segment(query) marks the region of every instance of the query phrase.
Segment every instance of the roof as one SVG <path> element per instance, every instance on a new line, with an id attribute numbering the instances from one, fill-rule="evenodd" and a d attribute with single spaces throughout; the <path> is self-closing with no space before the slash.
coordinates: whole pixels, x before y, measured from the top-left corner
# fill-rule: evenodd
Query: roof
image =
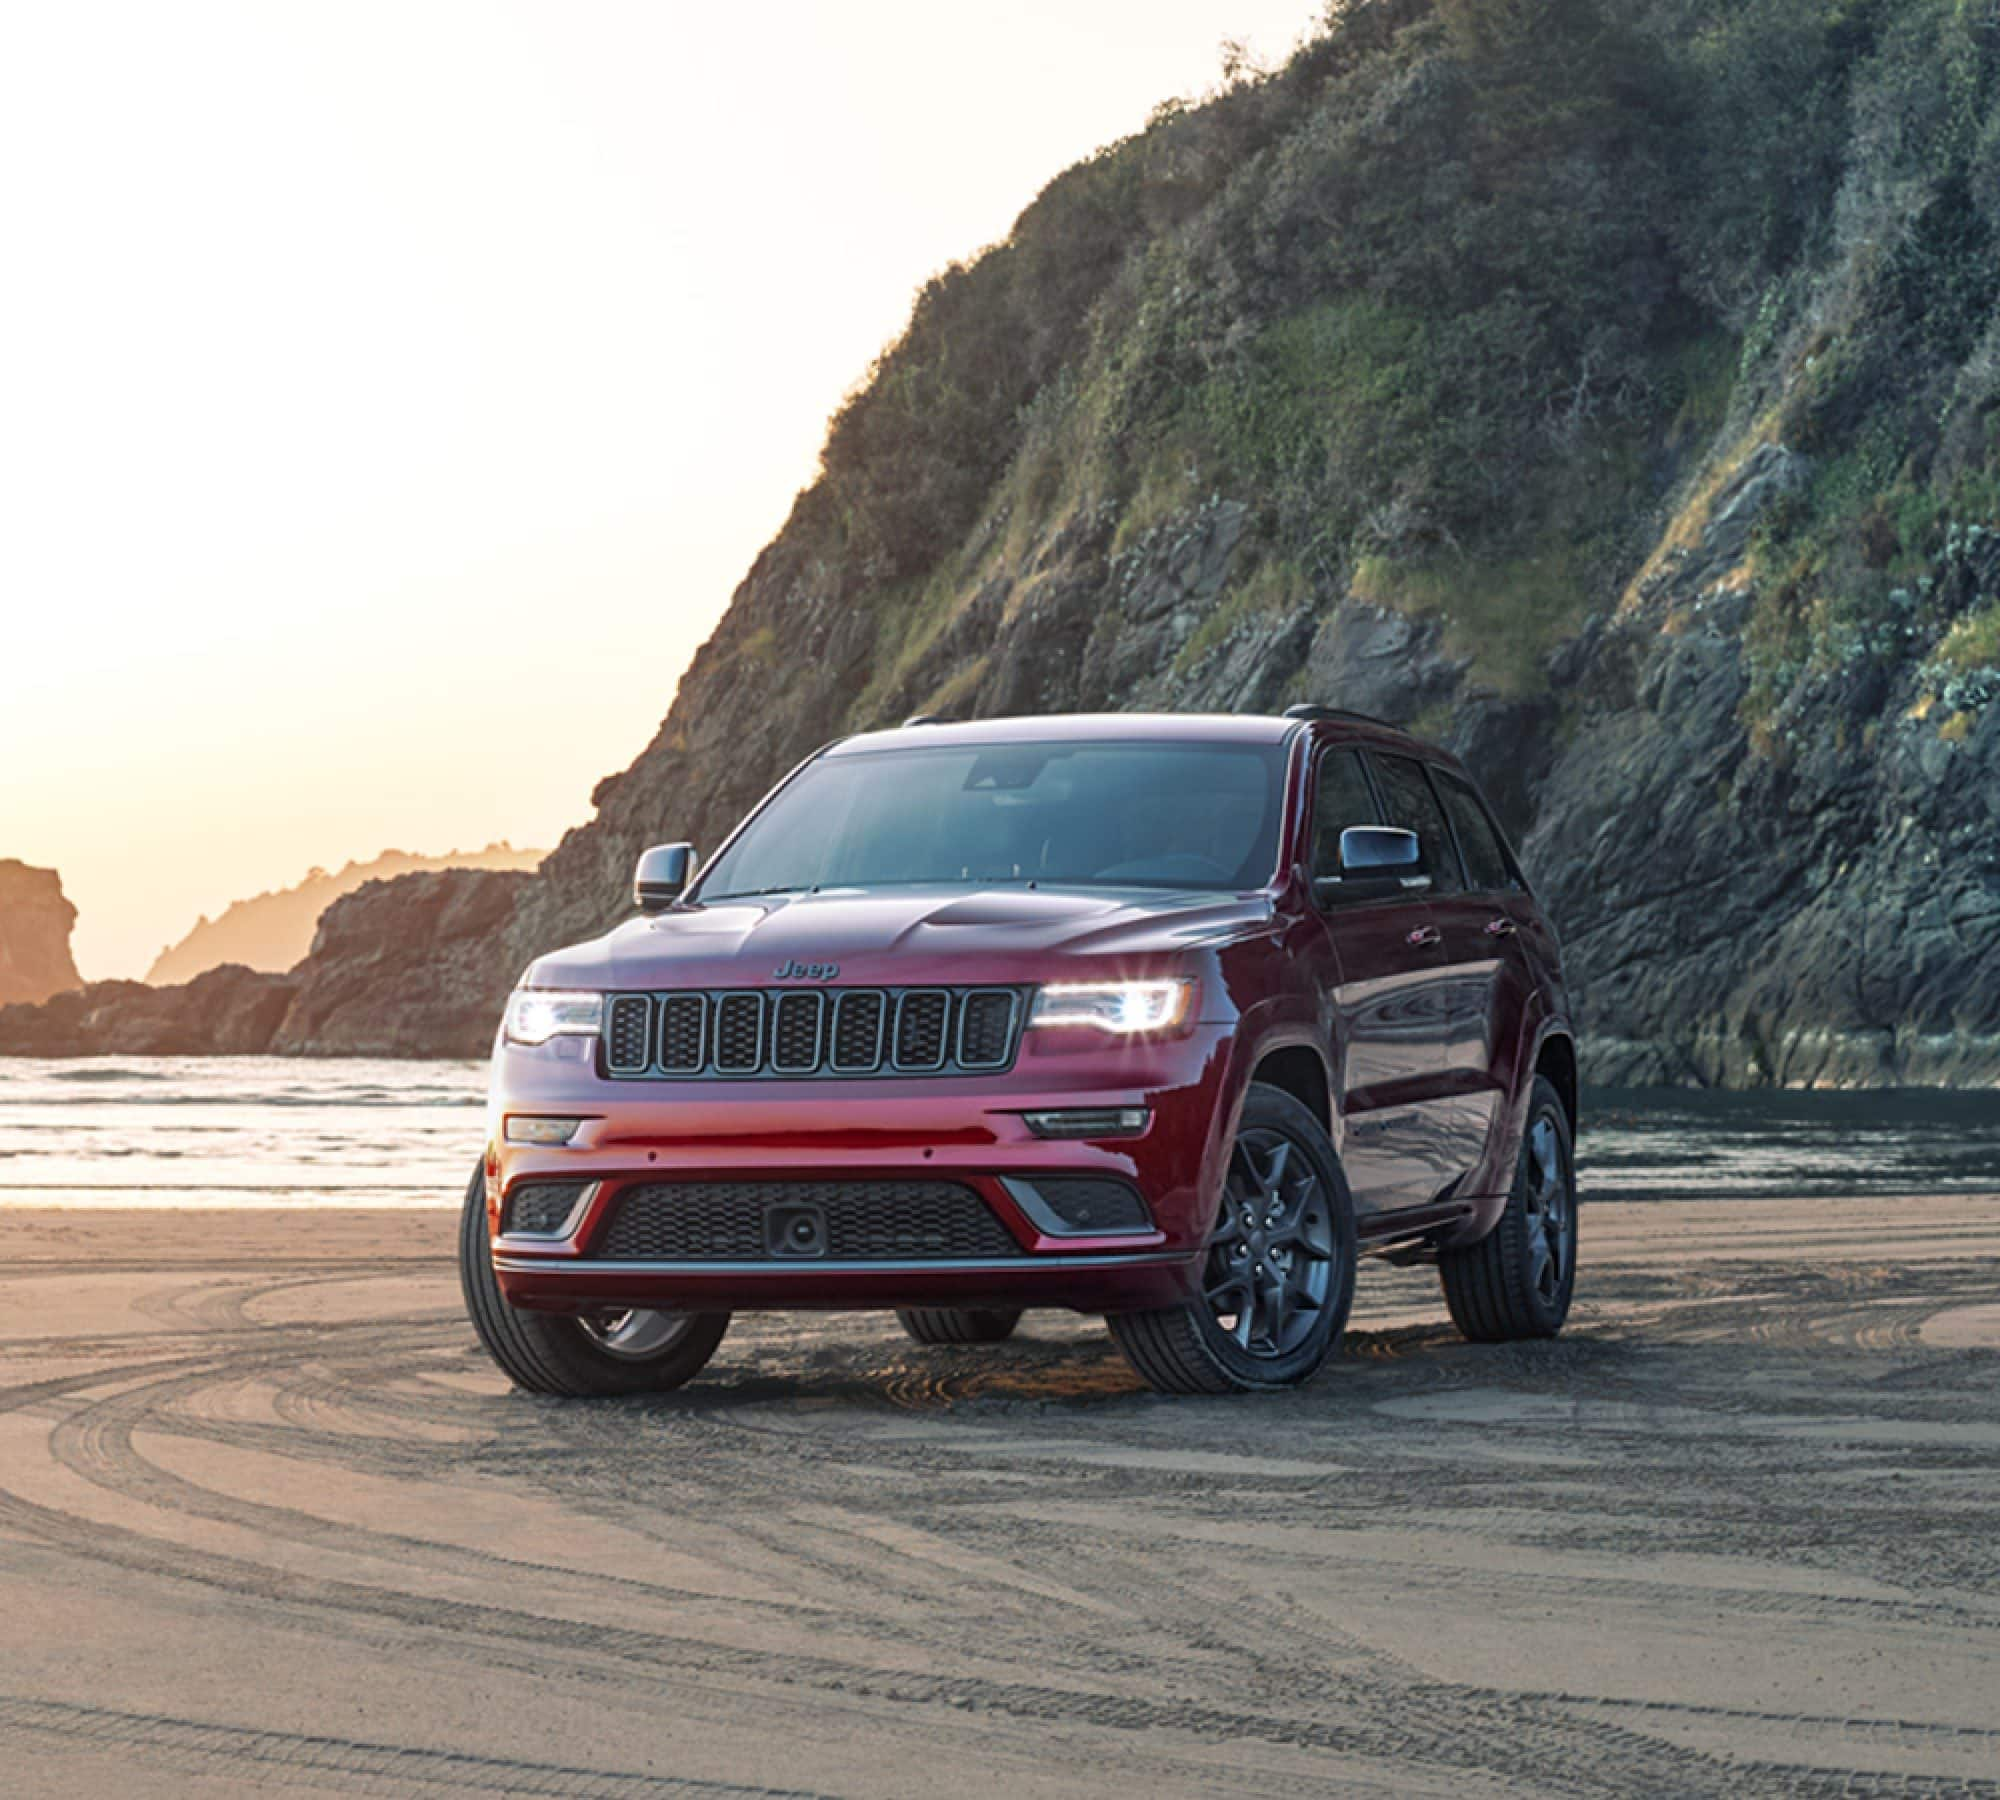
<path id="1" fill-rule="evenodd" d="M 1064 742 L 1177 742 L 1262 745 L 1280 744 L 1307 727 L 1299 720 L 1259 714 L 1134 713 L 1063 714 L 927 723 L 859 734 L 829 747 L 827 754 L 846 755 L 929 746 L 969 746 Z M 1399 729 L 1352 716 L 1330 721 L 1335 727 L 1365 736 L 1412 742 Z"/>

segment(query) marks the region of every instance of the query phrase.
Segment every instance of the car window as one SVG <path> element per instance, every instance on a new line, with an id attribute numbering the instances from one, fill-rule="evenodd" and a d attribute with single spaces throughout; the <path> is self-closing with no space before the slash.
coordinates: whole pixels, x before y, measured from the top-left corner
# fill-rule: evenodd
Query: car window
<path id="1" fill-rule="evenodd" d="M 1469 887 L 1475 890 L 1505 892 L 1517 885 L 1497 831 L 1470 784 L 1447 772 L 1433 771 L 1438 790 L 1457 836 Z"/>
<path id="2" fill-rule="evenodd" d="M 1443 813 L 1421 765 L 1411 758 L 1370 752 L 1391 825 L 1416 833 L 1422 853 L 1422 872 L 1432 877 L 1432 893 L 1447 894 L 1462 891 L 1461 873 Z"/>
<path id="3" fill-rule="evenodd" d="M 891 885 L 983 886 L 995 883 L 1240 891 L 1265 885 L 1275 869 L 1286 756 L 1284 746 L 1133 741 L 924 747 L 828 755 L 805 767 L 758 812 L 709 868 L 697 893 L 704 903 L 764 892 Z"/>
<path id="4" fill-rule="evenodd" d="M 1379 824 L 1379 815 L 1358 754 L 1348 749 L 1330 749 L 1321 757 L 1317 776 L 1311 873 L 1314 878 L 1338 875 L 1340 833 L 1348 827 Z"/>

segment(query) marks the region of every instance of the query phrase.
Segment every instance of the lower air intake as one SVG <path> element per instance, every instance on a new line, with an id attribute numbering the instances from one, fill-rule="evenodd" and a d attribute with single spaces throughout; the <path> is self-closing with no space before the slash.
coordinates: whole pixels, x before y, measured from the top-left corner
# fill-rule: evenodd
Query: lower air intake
<path id="1" fill-rule="evenodd" d="M 577 1182 L 530 1182 L 517 1185 L 507 1196 L 503 1217 L 503 1231 L 508 1234 L 559 1235 L 583 1193 L 586 1184 Z"/>
<path id="2" fill-rule="evenodd" d="M 1002 1259 L 1023 1254 L 1015 1239 L 972 1188 L 959 1183 L 931 1181 L 732 1182 L 647 1183 L 629 1187 L 614 1201 L 610 1221 L 589 1253 L 598 1261 L 774 1261 L 768 1229 L 773 1208 L 794 1222 L 803 1212 L 824 1227 L 817 1238 L 828 1261 L 937 1261 Z"/>

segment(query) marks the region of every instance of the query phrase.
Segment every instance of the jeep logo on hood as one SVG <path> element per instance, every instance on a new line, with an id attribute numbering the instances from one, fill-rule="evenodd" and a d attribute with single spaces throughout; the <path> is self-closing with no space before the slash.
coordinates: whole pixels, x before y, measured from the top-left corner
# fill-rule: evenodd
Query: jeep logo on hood
<path id="1" fill-rule="evenodd" d="M 774 980 L 791 980 L 831 981 L 839 975 L 839 965 L 832 963 L 802 963 L 789 959 L 774 970 Z"/>

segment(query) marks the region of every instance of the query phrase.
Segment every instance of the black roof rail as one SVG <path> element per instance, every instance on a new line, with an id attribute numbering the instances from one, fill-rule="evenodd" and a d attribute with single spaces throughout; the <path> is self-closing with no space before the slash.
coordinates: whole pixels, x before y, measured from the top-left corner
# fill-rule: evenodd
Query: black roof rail
<path id="1" fill-rule="evenodd" d="M 920 713 L 909 716 L 902 721 L 902 728 L 961 722 L 951 715 L 928 713 Z"/>
<path id="2" fill-rule="evenodd" d="M 1302 703 L 1287 707 L 1282 715 L 1285 719 L 1306 722 L 1348 720 L 1376 725 L 1391 730 L 1402 730 L 1391 722 L 1363 712 L 1315 703 Z"/>

